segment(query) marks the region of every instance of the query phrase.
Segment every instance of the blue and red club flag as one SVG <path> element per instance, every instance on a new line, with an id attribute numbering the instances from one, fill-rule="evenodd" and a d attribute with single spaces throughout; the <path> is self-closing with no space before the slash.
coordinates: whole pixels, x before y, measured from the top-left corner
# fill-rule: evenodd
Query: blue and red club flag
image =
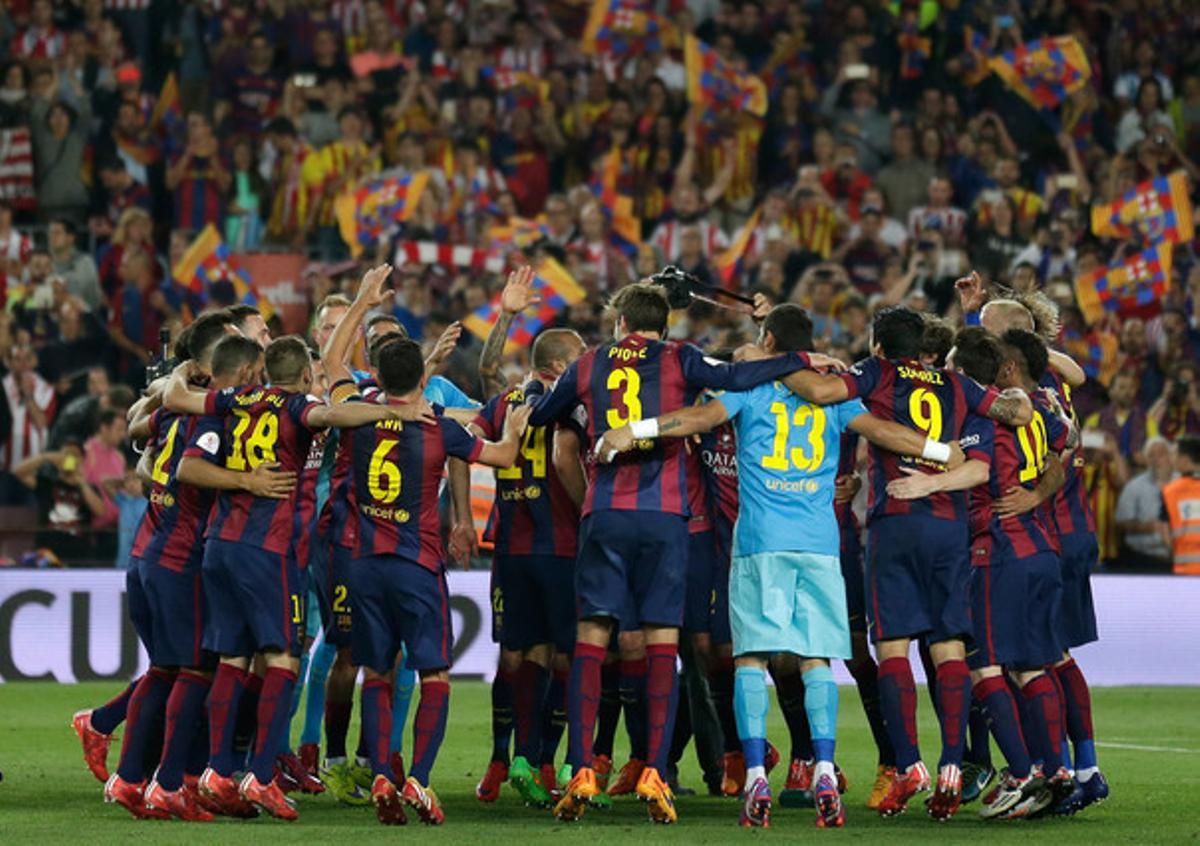
<path id="1" fill-rule="evenodd" d="M 1149 249 L 1076 278 L 1075 285 L 1077 303 L 1089 324 L 1095 324 L 1111 313 L 1123 317 L 1152 317 L 1161 311 L 1163 300 L 1170 287 L 1173 244 L 1161 241 Z"/>
<path id="2" fill-rule="evenodd" d="M 751 216 L 741 228 L 731 244 L 726 249 L 715 261 L 715 266 L 723 289 L 734 291 L 738 289 L 737 280 L 743 269 L 743 261 L 748 247 L 761 218 L 762 210 L 761 206 L 755 209 Z"/>
<path id="3" fill-rule="evenodd" d="M 992 71 L 989 60 L 988 53 L 990 48 L 987 37 L 983 33 L 969 25 L 964 27 L 963 34 L 963 52 L 960 57 L 960 62 L 962 69 L 962 81 L 965 86 L 974 87 L 983 81 Z"/>
<path id="4" fill-rule="evenodd" d="M 172 278 L 187 291 L 188 306 L 203 307 L 211 298 L 223 303 L 233 302 L 252 306 L 258 309 L 265 320 L 269 320 L 275 311 L 269 300 L 259 294 L 250 277 L 227 247 L 215 226 L 209 223 L 195 239 L 172 269 Z"/>
<path id="5" fill-rule="evenodd" d="M 1092 212 L 1092 231 L 1099 237 L 1129 238 L 1136 232 L 1152 243 L 1164 240 L 1170 243 L 1189 242 L 1194 236 L 1193 207 L 1189 196 L 1186 172 L 1181 170 L 1166 176 L 1142 182 L 1115 202 L 1094 206 Z"/>
<path id="6" fill-rule="evenodd" d="M 740 71 L 728 63 L 711 47 L 690 34 L 685 41 L 685 62 L 687 78 L 687 95 L 690 102 L 700 104 L 710 111 L 726 109 L 734 111 L 746 111 L 760 117 L 765 115 L 768 103 L 767 91 L 763 80 L 756 75 Z"/>
<path id="7" fill-rule="evenodd" d="M 650 3 L 645 0 L 593 0 L 581 42 L 581 50 L 588 56 L 607 55 L 617 59 L 636 56 L 645 52 L 657 52 L 672 45 L 674 39 L 671 24 L 653 11 Z"/>
<path id="8" fill-rule="evenodd" d="M 335 199 L 335 211 L 341 236 L 350 249 L 352 256 L 356 258 L 368 247 L 383 237 L 393 234 L 399 224 L 409 219 L 414 212 L 428 181 L 428 172 L 423 171 L 402 177 L 372 180 L 360 184 L 357 188 L 344 192 Z"/>
<path id="9" fill-rule="evenodd" d="M 571 305 L 581 302 L 586 296 L 585 292 L 571 275 L 555 259 L 547 257 L 537 265 L 533 286 L 541 298 L 541 302 L 514 319 L 504 351 L 509 352 L 530 345 L 538 332 Z M 464 326 L 481 339 L 485 339 L 500 313 L 500 296 L 498 293 L 490 303 L 481 307 L 462 321 Z"/>
<path id="10" fill-rule="evenodd" d="M 990 66 L 1015 92 L 1037 109 L 1044 112 L 1052 111 L 1068 97 L 1086 85 L 1091 76 L 1091 70 L 1085 51 L 1073 35 L 1041 39 L 1020 45 L 1013 49 L 990 59 Z"/>
<path id="11" fill-rule="evenodd" d="M 165 79 L 148 121 L 148 129 L 163 140 L 163 149 L 168 158 L 174 155 L 182 149 L 185 120 L 176 75 L 172 72 Z"/>
<path id="12" fill-rule="evenodd" d="M 544 213 L 536 218 L 525 218 L 511 215 L 505 222 L 492 225 L 488 230 L 489 250 L 495 253 L 504 254 L 513 250 L 523 250 L 531 246 L 543 237 L 549 236 L 549 228 Z"/>
<path id="13" fill-rule="evenodd" d="M 811 77 L 813 73 L 812 52 L 803 35 L 791 35 L 778 44 L 758 74 L 764 81 L 769 93 L 772 98 L 786 82 L 793 81 L 805 76 Z"/>
<path id="14" fill-rule="evenodd" d="M 914 15 L 912 20 L 907 20 L 902 23 L 897 37 L 897 43 L 901 54 L 900 71 L 901 78 L 908 80 L 919 79 L 923 74 L 931 53 L 931 38 L 920 35 Z"/>

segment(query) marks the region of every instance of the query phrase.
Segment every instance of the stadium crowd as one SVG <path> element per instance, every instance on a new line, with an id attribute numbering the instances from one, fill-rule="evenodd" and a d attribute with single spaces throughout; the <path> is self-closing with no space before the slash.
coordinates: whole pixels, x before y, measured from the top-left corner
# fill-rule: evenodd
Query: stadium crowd
<path id="1" fill-rule="evenodd" d="M 199 229 L 214 222 L 232 250 L 305 252 L 311 304 L 339 290 L 352 296 L 361 272 L 335 226 L 333 198 L 364 176 L 429 173 L 429 186 L 394 239 L 495 247 L 495 230 L 520 218 L 540 220 L 541 234 L 525 251 L 557 258 L 589 294 L 558 317 L 592 343 L 612 332 L 602 308 L 608 293 L 669 263 L 716 284 L 719 258 L 752 220 L 734 282 L 741 291 L 804 305 L 814 320 L 819 349 L 848 362 L 866 356 L 871 314 L 883 305 L 903 303 L 958 324 L 988 297 L 1009 289 L 1043 306 L 1037 330 L 1082 363 L 1089 379 L 1074 399 L 1086 429 L 1087 483 L 1098 518 L 1103 560 L 1166 571 L 1170 555 L 1159 532 L 1156 490 L 1171 478 L 1172 444 L 1184 433 L 1200 433 L 1200 267 L 1191 242 L 1175 247 L 1170 289 L 1155 316 L 1087 323 L 1075 300 L 1074 277 L 1140 247 L 1130 239 L 1096 238 L 1089 227 L 1091 207 L 1116 199 L 1142 180 L 1184 170 L 1194 188 L 1200 151 L 1200 15 L 1185 0 L 892 2 L 672 0 L 658 9 L 682 32 L 693 32 L 734 65 L 768 76 L 768 114 L 706 112 L 688 105 L 682 50 L 668 40 L 621 63 L 583 49 L 588 2 L 491 0 L 10 0 L 0 11 L 0 125 L 7 143 L 0 153 L 0 352 L 5 402 L 0 404 L 0 505 L 39 509 L 39 542 L 64 562 L 119 560 L 144 505 L 128 456 L 124 415 L 158 353 L 160 328 L 178 333 L 188 309 L 170 271 Z M 1091 81 L 1062 104 L 1057 127 L 981 66 L 982 58 L 1045 35 L 1072 34 L 1088 54 Z M 447 327 L 485 305 L 502 284 L 497 272 L 408 263 L 398 269 L 393 310 L 411 336 L 431 345 Z M 619 150 L 618 192 L 631 197 L 644 239 L 627 250 L 610 237 L 611 217 L 594 188 L 607 153 Z M 676 331 L 713 349 L 753 338 L 748 316 L 698 303 Z M 442 371 L 469 396 L 484 401 L 476 370 L 483 340 L 465 331 Z M 370 260 L 391 258 L 392 239 L 382 239 Z M 911 49 L 912 33 L 930 39 L 927 54 Z M 974 268 L 985 285 L 954 284 Z M 515 377 L 525 371 L 522 350 L 508 368 Z"/>

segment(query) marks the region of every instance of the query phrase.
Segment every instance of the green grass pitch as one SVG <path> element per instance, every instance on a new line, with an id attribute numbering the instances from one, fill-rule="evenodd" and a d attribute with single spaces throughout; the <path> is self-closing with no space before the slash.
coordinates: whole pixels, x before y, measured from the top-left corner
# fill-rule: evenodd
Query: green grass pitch
<path id="1" fill-rule="evenodd" d="M 1026 841 L 1093 844 L 1115 842 L 1180 843 L 1200 840 L 1200 814 L 1195 803 L 1200 787 L 1200 688 L 1133 688 L 1096 690 L 1095 710 L 1100 760 L 1114 790 L 1110 801 L 1071 819 L 985 824 L 975 818 L 974 805 L 946 824 L 933 823 L 917 804 L 900 819 L 882 820 L 862 806 L 874 769 L 873 747 L 853 688 L 843 688 L 837 759 L 850 779 L 847 828 L 840 832 L 814 830 L 811 810 L 776 810 L 769 831 L 744 831 L 737 828 L 738 806 L 733 800 L 688 797 L 679 801 L 680 824 L 667 828 L 651 826 L 637 801 L 618 801 L 611 812 L 590 812 L 579 824 L 563 825 L 544 812 L 524 808 L 510 791 L 492 806 L 476 802 L 472 790 L 487 762 L 491 744 L 487 686 L 476 681 L 454 684 L 447 737 L 432 778 L 446 809 L 447 824 L 439 830 L 411 824 L 402 830 L 380 827 L 369 808 L 342 807 L 326 796 L 299 798 L 300 821 L 289 824 L 267 819 L 245 822 L 221 820 L 209 825 L 134 821 L 119 807 L 102 804 L 100 784 L 86 771 L 69 719 L 74 710 L 102 703 L 118 689 L 117 684 L 0 684 L 0 843 L 163 843 L 342 844 L 415 838 L 432 843 L 628 843 L 631 837 L 643 842 L 684 843 L 789 842 L 801 838 L 855 839 L 874 842 L 1001 843 Z M 921 691 L 921 734 L 925 755 L 934 755 L 938 743 L 929 703 Z M 787 736 L 773 702 L 770 734 L 782 746 Z M 700 783 L 691 749 L 684 761 L 684 783 Z M 115 767 L 119 744 L 113 744 L 109 764 Z M 783 773 L 777 770 L 771 782 L 780 790 Z M 623 759 L 620 730 L 617 757 Z"/>

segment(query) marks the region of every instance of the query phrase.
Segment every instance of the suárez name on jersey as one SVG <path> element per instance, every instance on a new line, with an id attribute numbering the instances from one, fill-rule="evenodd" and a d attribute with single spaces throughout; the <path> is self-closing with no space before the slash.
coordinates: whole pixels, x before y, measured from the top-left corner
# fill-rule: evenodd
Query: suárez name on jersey
<path id="1" fill-rule="evenodd" d="M 943 375 L 939 372 L 912 368 L 905 366 L 897 366 L 897 372 L 902 378 L 926 382 L 931 384 L 944 385 Z"/>
<path id="2" fill-rule="evenodd" d="M 617 347 L 611 347 L 608 352 L 608 358 L 616 358 L 622 361 L 629 361 L 635 359 L 645 359 L 647 355 L 647 348 L 636 349 L 629 349 Z"/>

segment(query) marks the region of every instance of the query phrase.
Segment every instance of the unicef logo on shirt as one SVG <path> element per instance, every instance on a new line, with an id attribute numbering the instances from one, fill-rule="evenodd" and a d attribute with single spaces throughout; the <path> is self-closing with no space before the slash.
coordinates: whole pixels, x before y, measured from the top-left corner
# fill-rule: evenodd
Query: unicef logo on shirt
<path id="1" fill-rule="evenodd" d="M 527 500 L 533 500 L 538 499 L 541 495 L 541 490 L 539 486 L 535 485 L 529 485 L 524 491 L 524 495 Z"/>
<path id="2" fill-rule="evenodd" d="M 409 522 L 410 518 L 410 514 L 407 510 L 401 509 L 397 509 L 394 513 L 394 518 L 397 523 L 403 524 Z"/>

